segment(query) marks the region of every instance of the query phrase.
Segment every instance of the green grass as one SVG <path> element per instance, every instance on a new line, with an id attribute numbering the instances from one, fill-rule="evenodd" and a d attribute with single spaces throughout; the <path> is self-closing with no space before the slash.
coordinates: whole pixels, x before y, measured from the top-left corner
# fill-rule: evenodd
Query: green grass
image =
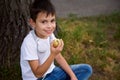
<path id="1" fill-rule="evenodd" d="M 69 17 L 67 18 L 61 18 L 57 19 L 59 25 L 61 29 L 58 35 L 58 38 L 62 38 L 64 41 L 64 49 L 62 53 L 65 58 L 68 62 L 70 64 L 88 63 L 89 64 L 93 67 L 93 74 L 90 80 L 120 80 L 120 12 L 117 12 L 110 15 L 105 16 L 103 15 L 92 17 L 85 17 L 79 18 L 75 15 L 69 15 Z M 0 80 L 21 80 L 21 73 L 20 69 L 19 62 L 17 62 L 18 64 L 9 68 L 4 67 L 0 67 L 0 76 L 2 79 Z"/>
<path id="2" fill-rule="evenodd" d="M 93 68 L 93 74 L 91 78 L 91 80 L 119 80 L 120 78 L 119 74 L 120 72 L 120 68 L 119 70 L 120 64 L 120 25 L 120 12 L 117 12 L 110 15 L 104 16 L 104 15 L 93 17 L 87 17 L 79 18 L 74 15 L 71 15 L 67 18 L 58 19 L 58 23 L 60 26 L 61 30 L 59 33 L 59 38 L 61 38 L 63 39 L 65 44 L 63 52 L 63 55 L 69 63 L 70 64 L 86 63 L 90 64 Z"/>

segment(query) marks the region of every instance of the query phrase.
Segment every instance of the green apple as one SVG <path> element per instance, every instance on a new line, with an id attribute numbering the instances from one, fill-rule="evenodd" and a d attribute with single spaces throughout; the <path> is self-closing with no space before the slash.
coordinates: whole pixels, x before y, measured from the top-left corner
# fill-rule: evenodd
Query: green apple
<path id="1" fill-rule="evenodd" d="M 53 42 L 53 47 L 56 48 L 59 44 L 59 39 L 55 39 Z"/>

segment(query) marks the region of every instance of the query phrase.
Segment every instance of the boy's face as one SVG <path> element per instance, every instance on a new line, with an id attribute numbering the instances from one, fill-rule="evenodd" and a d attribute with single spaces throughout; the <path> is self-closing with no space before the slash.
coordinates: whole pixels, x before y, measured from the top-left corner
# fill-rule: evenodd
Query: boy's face
<path id="1" fill-rule="evenodd" d="M 55 29 L 56 25 L 56 22 L 55 15 L 49 14 L 47 17 L 47 14 L 42 12 L 40 12 L 37 17 L 35 22 L 34 20 L 33 22 L 32 18 L 30 22 L 35 31 L 37 36 L 41 38 L 46 38 L 52 34 Z"/>

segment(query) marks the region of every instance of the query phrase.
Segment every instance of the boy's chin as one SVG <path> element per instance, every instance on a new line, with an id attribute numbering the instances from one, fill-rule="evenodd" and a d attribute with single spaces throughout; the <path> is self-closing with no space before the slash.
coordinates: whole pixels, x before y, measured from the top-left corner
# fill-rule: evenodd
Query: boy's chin
<path id="1" fill-rule="evenodd" d="M 52 33 L 51 34 L 47 34 L 46 37 L 49 37 Z"/>
<path id="2" fill-rule="evenodd" d="M 52 32 L 50 33 L 46 33 L 44 36 L 48 37 L 51 36 Z"/>

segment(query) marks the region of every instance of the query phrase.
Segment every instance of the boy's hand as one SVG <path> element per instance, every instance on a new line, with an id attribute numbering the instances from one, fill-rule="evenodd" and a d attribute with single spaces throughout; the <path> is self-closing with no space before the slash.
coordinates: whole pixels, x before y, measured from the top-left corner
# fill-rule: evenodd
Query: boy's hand
<path id="1" fill-rule="evenodd" d="M 75 78 L 71 78 L 71 80 L 78 80 L 76 77 Z"/>
<path id="2" fill-rule="evenodd" d="M 55 56 L 60 53 L 63 49 L 64 43 L 62 39 L 57 39 L 57 40 L 53 40 L 53 41 L 51 44 L 51 53 L 55 55 Z M 55 41 L 55 44 L 54 42 Z"/>

